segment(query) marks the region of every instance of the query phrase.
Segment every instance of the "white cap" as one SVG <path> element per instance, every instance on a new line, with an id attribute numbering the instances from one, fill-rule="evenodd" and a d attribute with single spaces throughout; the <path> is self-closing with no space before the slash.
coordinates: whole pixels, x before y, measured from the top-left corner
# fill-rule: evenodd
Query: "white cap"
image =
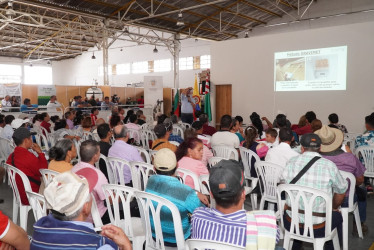
<path id="1" fill-rule="evenodd" d="M 22 119 L 16 118 L 18 119 L 14 119 L 11 123 L 12 128 L 15 129 L 19 128 L 20 127 L 25 123 L 27 123 L 31 121 L 28 119 Z"/>

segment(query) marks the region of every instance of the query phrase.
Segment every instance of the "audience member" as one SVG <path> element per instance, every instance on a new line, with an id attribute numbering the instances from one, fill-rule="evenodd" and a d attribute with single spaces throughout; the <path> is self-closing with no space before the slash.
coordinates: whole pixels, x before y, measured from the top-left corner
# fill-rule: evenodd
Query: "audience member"
<path id="1" fill-rule="evenodd" d="M 145 122 L 146 124 L 146 117 L 144 115 L 142 110 L 138 110 L 136 113 L 137 117 L 137 124 L 140 126 L 144 124 Z"/>
<path id="2" fill-rule="evenodd" d="M 210 143 L 211 137 L 203 134 L 203 122 L 199 121 L 196 121 L 191 124 L 193 125 L 191 125 L 197 135 L 197 139 L 198 138 L 203 141 L 203 143 L 206 147 L 210 148 L 211 147 Z M 185 139 L 187 138 L 185 137 L 184 137 Z"/>
<path id="3" fill-rule="evenodd" d="M 106 157 L 108 157 L 109 150 L 111 147 L 110 141 L 112 137 L 112 131 L 110 128 L 109 124 L 105 123 L 98 125 L 97 129 L 97 133 L 100 139 L 99 145 L 101 154 L 105 156 Z M 109 179 L 108 175 L 107 168 L 105 161 L 102 159 L 100 159 L 99 164 L 100 169 L 106 177 L 108 179 Z"/>
<path id="4" fill-rule="evenodd" d="M 51 133 L 51 124 L 49 123 L 50 119 L 50 116 L 47 114 L 49 113 L 43 112 L 40 117 L 42 118 L 42 121 L 40 125 L 42 127 L 49 133 Z"/>
<path id="5" fill-rule="evenodd" d="M 113 109 L 114 111 L 116 107 L 118 111 L 117 111 L 120 117 L 121 121 L 123 121 L 125 117 L 124 115 L 125 113 L 125 109 L 122 107 L 114 106 Z"/>
<path id="6" fill-rule="evenodd" d="M 73 167 L 72 171 L 78 175 L 86 178 L 90 185 L 93 189 L 92 193 L 95 198 L 99 213 L 101 217 L 102 221 L 104 225 L 110 223 L 109 215 L 106 207 L 104 203 L 105 195 L 101 185 L 109 184 L 107 180 L 103 173 L 95 167 L 95 163 L 100 159 L 100 152 L 99 143 L 93 140 L 88 140 L 81 143 L 80 149 L 80 153 L 81 161 Z M 92 216 L 90 215 L 86 221 L 93 222 Z"/>
<path id="7" fill-rule="evenodd" d="M 58 109 L 62 107 L 60 103 L 57 100 L 57 99 L 56 95 L 52 95 L 50 98 L 50 99 L 46 106 L 47 106 L 47 111 L 50 112 L 54 112 L 58 111 Z"/>
<path id="8" fill-rule="evenodd" d="M 81 140 L 85 141 L 86 140 L 92 140 L 93 138 L 93 136 L 91 132 L 92 130 L 92 121 L 91 117 L 86 116 L 88 117 L 83 118 L 81 125 L 82 131 Z"/>
<path id="9" fill-rule="evenodd" d="M 11 125 L 11 124 L 15 118 L 13 115 L 6 115 L 4 119 L 5 125 L 0 134 L 1 137 L 6 139 L 11 140 L 13 135 L 14 131 Z"/>
<path id="10" fill-rule="evenodd" d="M 209 118 L 207 114 L 201 114 L 199 117 L 199 122 L 200 120 L 203 124 L 203 134 L 211 136 L 218 131 L 214 128 L 215 127 L 209 126 Z"/>
<path id="11" fill-rule="evenodd" d="M 82 96 L 77 96 L 73 99 L 75 99 L 74 105 L 72 102 L 72 107 L 73 107 L 77 110 L 81 110 L 81 108 L 88 107 L 92 106 L 88 103 L 82 100 Z"/>
<path id="12" fill-rule="evenodd" d="M 285 167 L 288 160 L 289 160 L 293 157 L 300 155 L 290 147 L 291 143 L 293 139 L 293 134 L 291 129 L 289 128 L 281 128 L 279 132 L 279 145 L 269 149 L 264 160 L 270 162 L 277 164 L 283 167 Z"/>
<path id="13" fill-rule="evenodd" d="M 177 135 L 173 134 L 173 126 L 174 126 L 170 118 L 166 118 L 163 122 L 165 126 L 165 127 L 170 133 L 169 139 L 167 140 L 171 141 L 175 141 L 179 143 L 182 143 L 183 141 L 182 137 L 179 135 Z"/>
<path id="14" fill-rule="evenodd" d="M 230 132 L 233 133 L 238 136 L 239 140 L 240 143 L 244 141 L 245 140 L 244 137 L 243 130 L 241 126 L 239 121 L 235 118 L 233 120 L 232 118 L 231 129 L 230 127 Z"/>
<path id="15" fill-rule="evenodd" d="M 98 118 L 97 119 L 97 114 L 98 116 L 99 112 L 98 108 L 92 108 L 91 110 L 91 114 L 90 114 L 92 126 L 96 126 L 96 122 Z"/>
<path id="16" fill-rule="evenodd" d="M 265 136 L 264 128 L 263 125 L 262 120 L 261 120 L 259 115 L 255 112 L 254 112 L 250 115 L 250 119 L 252 123 L 252 126 L 256 128 L 258 136 L 258 139 L 263 139 Z"/>
<path id="17" fill-rule="evenodd" d="M 333 113 L 328 116 L 328 121 L 329 119 L 330 124 L 335 126 L 339 129 L 344 133 L 348 133 L 348 131 L 346 127 L 344 125 L 340 124 L 339 123 L 339 118 L 337 114 L 335 113 Z"/>
<path id="18" fill-rule="evenodd" d="M 269 148 L 272 148 L 278 145 L 279 143 L 278 134 L 277 130 L 273 128 L 268 128 L 265 133 L 266 137 L 265 139 Z"/>
<path id="19" fill-rule="evenodd" d="M 77 151 L 75 145 L 73 141 L 69 139 L 62 139 L 58 141 L 57 141 L 55 145 L 50 149 L 48 154 L 50 162 L 48 166 L 48 169 L 61 173 L 64 172 L 69 171 L 71 170 L 73 166 L 72 167 L 71 161 L 77 157 Z"/>
<path id="20" fill-rule="evenodd" d="M 5 126 L 5 116 L 1 114 L 0 115 L 0 136 L 3 129 Z"/>
<path id="21" fill-rule="evenodd" d="M 110 102 L 110 100 L 108 96 L 107 95 L 104 99 L 104 100 L 101 104 L 101 110 L 110 110 L 114 105 L 114 103 Z"/>
<path id="22" fill-rule="evenodd" d="M 314 132 L 322 128 L 322 123 L 319 119 L 315 119 L 311 122 L 311 126 L 312 132 Z"/>
<path id="23" fill-rule="evenodd" d="M 268 151 L 268 147 L 263 143 L 259 143 L 255 141 L 258 135 L 257 130 L 254 126 L 250 126 L 245 129 L 245 141 L 242 146 L 248 149 L 249 149 L 258 155 L 260 159 L 264 159 Z M 250 171 L 251 171 L 251 176 L 253 177 L 257 177 L 256 169 L 252 167 Z M 256 159 L 252 156 L 251 162 L 251 166 L 254 166 Z"/>
<path id="24" fill-rule="evenodd" d="M 366 208 L 367 204 L 366 197 L 367 195 L 366 188 L 361 188 L 361 184 L 363 183 L 364 179 L 364 174 L 366 169 L 355 155 L 351 153 L 344 152 L 341 148 L 344 139 L 344 135 L 342 131 L 325 125 L 320 130 L 314 131 L 321 139 L 322 144 L 321 145 L 320 154 L 325 158 L 333 162 L 337 167 L 341 171 L 345 171 L 353 174 L 356 178 L 356 189 L 355 200 L 357 201 L 358 197 L 361 197 L 358 201 L 359 212 L 360 216 L 360 220 L 362 224 L 362 229 L 363 233 L 367 233 L 368 227 L 364 223 L 366 220 Z M 344 207 L 348 207 L 348 202 L 349 188 L 345 195 L 344 201 L 342 205 Z M 357 235 L 357 228 L 354 224 L 353 229 L 355 234 Z"/>
<path id="25" fill-rule="evenodd" d="M 286 183 L 290 183 L 308 163 L 315 159 L 317 159 L 298 181 L 297 185 L 313 188 L 323 191 L 329 195 L 333 202 L 332 222 L 331 229 L 337 228 L 339 237 L 341 240 L 342 216 L 338 209 L 343 202 L 348 185 L 347 181 L 340 174 L 339 170 L 333 162 L 320 156 L 319 152 L 321 147 L 321 140 L 319 136 L 315 134 L 310 133 L 304 135 L 301 139 L 301 150 L 302 154 L 289 160 L 283 173 L 283 177 Z M 313 216 L 312 223 L 319 229 L 314 229 L 314 237 L 321 237 L 325 234 L 324 221 L 323 217 Z M 285 229 L 290 231 L 291 214 L 289 201 L 287 198 L 286 212 L 283 216 Z M 316 213 L 324 213 L 325 209 L 325 204 L 317 199 L 314 203 L 313 212 Z M 300 249 L 302 245 L 300 241 L 294 240 L 293 249 Z M 332 242 L 330 241 L 325 244 L 325 249 L 332 249 Z M 304 215 L 299 215 L 300 223 L 304 223 Z M 307 194 L 307 198 L 313 194 Z M 300 204 L 301 208 L 304 205 Z"/>
<path id="26" fill-rule="evenodd" d="M 3 98 L 5 99 L 2 99 L 1 103 L 2 111 L 4 112 L 8 112 L 11 110 L 7 107 L 12 107 L 11 100 L 10 102 L 10 97 L 11 96 L 7 95 Z"/>
<path id="27" fill-rule="evenodd" d="M 139 104 L 139 108 L 144 108 L 144 99 L 143 94 L 141 97 L 137 99 L 137 104 Z"/>
<path id="28" fill-rule="evenodd" d="M 211 139 L 211 145 L 212 147 L 219 146 L 227 146 L 232 147 L 238 149 L 240 145 L 240 142 L 238 136 L 230 132 L 230 127 L 232 123 L 232 119 L 230 115 L 223 115 L 221 118 L 220 124 L 221 126 L 221 130 L 215 133 L 214 134 Z"/>
<path id="29" fill-rule="evenodd" d="M 211 157 L 213 157 L 213 154 L 209 148 L 205 145 L 203 140 L 202 139 L 203 145 L 203 155 L 201 161 L 204 165 L 204 166 L 208 166 L 208 162 Z M 184 133 L 184 139 L 187 140 L 191 138 L 198 138 L 201 140 L 198 136 L 195 129 L 193 128 L 187 128 Z M 193 124 L 197 122 L 202 123 L 199 121 L 195 121 Z M 202 132 L 202 127 L 201 130 Z"/>
<path id="30" fill-rule="evenodd" d="M 67 111 L 64 115 L 64 116 L 66 120 L 67 126 L 68 124 L 68 129 L 74 129 L 74 123 L 73 121 L 75 116 L 71 111 Z"/>
<path id="31" fill-rule="evenodd" d="M 273 124 L 273 128 L 279 128 L 279 129 L 283 127 L 291 128 L 291 123 L 287 118 L 285 114 L 278 114 L 274 120 L 272 126 Z"/>
<path id="32" fill-rule="evenodd" d="M 66 172 L 56 176 L 46 188 L 44 194 L 48 207 L 51 212 L 48 216 L 43 217 L 35 223 L 33 238 L 31 245 L 31 249 L 49 249 L 53 248 L 81 249 L 86 248 L 102 249 L 105 247 L 108 249 L 131 249 L 131 243 L 121 229 L 114 226 L 109 227 L 124 237 L 119 241 L 118 237 L 114 237 L 108 238 L 103 235 L 109 236 L 105 233 L 107 229 L 103 227 L 102 235 L 95 233 L 92 223 L 85 221 L 91 214 L 92 199 L 90 193 L 95 185 L 95 183 L 91 183 L 92 179 L 81 178 L 77 175 L 71 172 Z"/>
<path id="33" fill-rule="evenodd" d="M 181 118 L 182 122 L 190 124 L 194 121 L 193 114 L 195 108 L 195 104 L 194 100 L 192 96 L 192 86 L 181 91 Z"/>
<path id="34" fill-rule="evenodd" d="M 129 138 L 128 130 L 125 125 L 119 125 L 115 127 L 114 126 L 113 133 L 115 140 L 114 144 L 111 147 L 108 152 L 108 156 L 110 157 L 114 157 L 119 158 L 125 160 L 129 162 L 133 161 L 144 162 L 138 150 L 133 146 L 127 143 Z M 126 184 L 132 185 L 130 166 L 128 166 L 124 168 L 124 179 Z"/>
<path id="35" fill-rule="evenodd" d="M 205 166 L 202 161 L 203 153 L 203 144 L 201 140 L 197 138 L 191 138 L 181 143 L 176 152 L 176 156 L 178 163 L 178 169 L 184 169 L 189 170 L 196 174 L 196 176 L 205 175 L 209 174 L 206 164 Z M 185 180 L 185 184 L 189 186 L 194 189 L 198 189 L 198 187 L 195 187 L 193 180 L 190 176 Z"/>
<path id="36" fill-rule="evenodd" d="M 184 235 L 184 239 L 188 239 L 190 236 L 190 227 L 189 214 L 192 214 L 195 209 L 203 205 L 200 203 L 208 204 L 208 200 L 206 196 L 181 183 L 175 174 L 177 166 L 176 156 L 175 156 L 174 152 L 167 148 L 163 148 L 156 153 L 154 159 L 154 167 L 157 175 L 152 175 L 149 179 L 145 191 L 146 192 L 160 196 L 174 203 L 177 207 L 180 213 Z M 161 225 L 165 246 L 176 246 L 176 242 L 174 228 L 174 224 L 170 210 L 165 209 L 164 215 L 161 218 Z M 152 231 L 154 232 L 154 227 L 151 220 Z"/>
<path id="37" fill-rule="evenodd" d="M 157 116 L 157 124 L 163 124 L 166 119 L 168 118 L 167 115 L 163 114 L 161 114 Z"/>
<path id="38" fill-rule="evenodd" d="M 158 139 L 154 140 L 152 143 L 152 150 L 159 150 L 163 148 L 167 148 L 173 150 L 171 151 L 176 152 L 177 148 L 173 143 L 172 145 L 169 141 L 169 139 L 171 132 L 171 131 L 167 129 L 165 124 L 159 124 L 155 126 L 154 131 Z"/>
<path id="39" fill-rule="evenodd" d="M 12 108 L 11 111 L 12 112 L 18 112 L 20 111 L 19 106 L 20 108 L 20 101 L 19 103 L 20 97 L 21 96 L 12 96 L 10 100 L 12 107 L 17 107 L 16 108 Z"/>
<path id="40" fill-rule="evenodd" d="M 88 101 L 88 102 L 92 107 L 96 107 L 99 106 L 96 101 L 94 95 L 92 95 Z"/>
<path id="41" fill-rule="evenodd" d="M 41 173 L 38 171 L 41 169 L 45 169 L 48 167 L 48 163 L 46 159 L 44 154 L 38 144 L 33 143 L 31 136 L 36 134 L 30 132 L 27 128 L 21 127 L 14 131 L 12 138 L 16 146 L 13 153 L 7 159 L 6 163 L 20 170 L 28 177 L 32 191 L 39 193 L 39 188 L 41 184 Z M 21 203 L 24 205 L 29 205 L 29 204 L 21 178 L 18 175 L 16 178 L 17 187 L 21 198 Z M 36 156 L 28 150 L 32 149 L 38 156 Z"/>
<path id="42" fill-rule="evenodd" d="M 5 215 L 0 210 L 0 249 L 5 250 L 20 249 L 25 250 L 29 250 L 30 248 L 30 241 L 27 235 L 27 234 L 22 228 L 15 224 Z"/>
<path id="43" fill-rule="evenodd" d="M 216 208 L 200 207 L 196 209 L 193 213 L 191 221 L 191 239 L 209 240 L 231 244 L 240 247 L 245 247 L 247 243 L 247 216 L 246 212 L 243 208 L 246 197 L 244 187 L 244 181 L 243 167 L 239 162 L 232 160 L 221 160 L 215 167 L 210 169 L 209 184 L 211 191 L 216 203 Z M 272 248 L 260 248 L 263 249 L 273 249 L 278 240 L 276 226 L 276 220 L 273 212 L 272 216 L 268 215 L 270 211 L 257 211 L 253 215 L 258 223 L 256 228 L 258 233 L 257 246 L 253 249 L 258 249 L 264 244 L 270 245 L 269 242 L 265 243 L 263 238 L 261 242 L 260 236 L 262 224 L 266 225 L 264 229 L 267 233 L 272 232 L 272 238 L 266 239 L 267 241 L 271 240 Z M 266 223 L 260 222 L 262 217 L 266 217 Z M 216 237 L 218 236 L 226 236 L 224 237 Z"/>
<path id="44" fill-rule="evenodd" d="M 134 110 L 130 109 L 127 111 L 127 112 L 126 116 L 123 121 L 124 124 L 127 124 L 130 117 L 130 116 L 134 114 Z"/>
<path id="45" fill-rule="evenodd" d="M 302 135 L 306 134 L 311 133 L 313 132 L 311 126 L 312 121 L 316 119 L 316 116 L 314 112 L 312 111 L 308 111 L 305 115 L 305 124 L 304 126 L 300 126 L 304 124 L 304 121 L 302 116 L 300 119 L 298 128 L 292 130 L 298 135 Z"/>
<path id="46" fill-rule="evenodd" d="M 298 124 L 295 124 L 291 126 L 291 128 L 293 131 L 299 128 L 301 128 L 307 125 L 307 120 L 305 116 L 306 115 L 302 115 L 299 119 L 299 120 Z"/>
<path id="47" fill-rule="evenodd" d="M 23 127 L 28 128 L 29 122 L 31 120 L 27 119 L 22 119 L 16 118 L 18 119 L 14 119 L 11 124 L 11 125 L 14 130 L 18 128 Z"/>
<path id="48" fill-rule="evenodd" d="M 70 131 L 67 124 L 67 120 L 62 119 L 55 124 L 53 135 L 55 142 L 56 142 L 59 140 L 64 138 L 74 140 L 72 139 L 80 140 L 80 138 L 79 136 L 71 135 Z"/>
<path id="49" fill-rule="evenodd" d="M 33 112 L 34 110 L 35 114 L 37 109 L 38 109 L 38 105 L 36 104 L 31 104 L 31 100 L 29 98 L 25 98 L 24 100 L 24 104 L 20 106 L 20 112 Z"/>
<path id="50" fill-rule="evenodd" d="M 137 123 L 137 116 L 138 115 L 134 114 L 130 116 L 129 121 L 125 126 L 129 129 L 134 129 L 132 130 L 140 131 L 140 127 Z M 140 142 L 139 134 L 137 133 L 133 133 L 132 136 L 133 136 L 132 139 L 136 141 L 134 142 Z"/>
<path id="51" fill-rule="evenodd" d="M 119 115 L 117 114 L 119 113 L 114 113 L 116 114 L 112 114 L 112 115 L 109 122 L 110 127 L 113 128 L 119 125 L 121 125 L 124 123 L 121 120 Z"/>

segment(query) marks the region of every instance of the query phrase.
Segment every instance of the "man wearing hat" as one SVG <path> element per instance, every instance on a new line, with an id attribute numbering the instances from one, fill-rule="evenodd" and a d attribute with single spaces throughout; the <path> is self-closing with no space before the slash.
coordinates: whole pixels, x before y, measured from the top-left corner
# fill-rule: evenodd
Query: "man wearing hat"
<path id="1" fill-rule="evenodd" d="M 332 222 L 332 229 L 337 228 L 338 230 L 339 238 L 341 239 L 342 214 L 337 210 L 344 200 L 345 194 L 348 188 L 348 182 L 343 178 L 335 164 L 331 161 L 322 157 L 319 153 L 322 143 L 320 138 L 317 134 L 309 133 L 304 135 L 303 135 L 300 141 L 301 145 L 301 155 L 291 158 L 287 163 L 283 173 L 283 178 L 288 185 L 302 170 L 305 166 L 315 158 L 315 162 L 311 166 L 301 177 L 295 184 L 317 189 L 325 192 L 331 197 L 333 205 Z M 313 216 L 313 223 L 317 229 L 314 230 L 314 236 L 319 237 L 323 236 L 325 232 L 324 225 L 324 221 L 323 217 Z M 325 213 L 325 204 L 316 198 L 313 211 L 315 213 Z M 291 213 L 288 209 L 284 215 L 284 223 L 286 230 L 290 230 Z M 300 249 L 301 242 L 294 240 L 293 249 Z M 326 249 L 333 247 L 331 241 L 326 244 Z M 300 215 L 300 223 L 304 223 L 304 217 Z M 288 207 L 290 204 L 286 203 Z"/>
<path id="2" fill-rule="evenodd" d="M 33 240 L 31 245 L 31 249 L 52 249 L 56 248 L 85 249 L 131 249 L 131 243 L 121 229 L 112 225 L 102 227 L 102 235 L 96 234 L 93 227 L 92 223 L 86 222 L 87 217 L 91 214 L 92 199 L 90 193 L 94 187 L 85 179 L 69 171 L 57 175 L 47 187 L 44 191 L 44 196 L 46 200 L 47 208 L 50 209 L 51 213 L 37 221 L 34 226 Z M 112 236 L 117 235 L 117 237 Z"/>
<path id="3" fill-rule="evenodd" d="M 11 125 L 13 129 L 17 129 L 21 127 L 26 127 L 27 125 L 30 121 L 29 119 L 22 119 L 16 118 L 18 119 L 14 119 L 11 124 Z"/>
<path id="4" fill-rule="evenodd" d="M 168 124 L 160 123 L 162 124 L 157 124 L 154 129 L 154 131 L 158 139 L 153 141 L 152 144 L 152 150 L 159 150 L 165 148 L 167 148 L 173 151 L 174 152 L 176 152 L 177 148 L 175 145 L 170 143 L 169 140 L 170 135 L 172 131 L 172 124 Z M 170 129 L 171 127 L 171 131 Z"/>
<path id="5" fill-rule="evenodd" d="M 367 204 L 366 197 L 367 193 L 365 188 L 360 187 L 364 180 L 364 174 L 366 169 L 356 156 L 353 154 L 344 152 L 341 148 L 344 138 L 343 132 L 339 129 L 333 128 L 325 125 L 319 130 L 314 132 L 320 137 L 322 142 L 320 152 L 323 157 L 335 163 L 339 170 L 351 173 L 356 177 L 356 186 L 359 188 L 355 190 L 361 193 L 360 198 L 358 201 L 359 212 L 360 216 L 360 220 L 362 224 L 362 230 L 365 234 L 368 230 L 368 227 L 364 223 L 366 220 L 366 208 Z M 347 190 L 344 201 L 342 205 L 344 207 L 348 207 L 348 198 L 349 190 Z M 357 227 L 353 225 L 353 233 L 357 236 Z M 355 200 L 357 200 L 357 194 L 355 194 Z"/>
<path id="6" fill-rule="evenodd" d="M 6 162 L 8 164 L 15 167 L 23 172 L 29 179 L 32 190 L 33 191 L 38 193 L 41 182 L 41 174 L 38 170 L 48 168 L 48 163 L 46 159 L 44 154 L 38 144 L 33 143 L 31 136 L 37 133 L 31 133 L 27 128 L 21 127 L 14 131 L 12 138 L 16 146 L 13 153 L 9 155 L 9 156 Z M 29 205 L 29 204 L 21 178 L 16 178 L 17 185 L 20 195 L 22 204 L 25 205 Z M 29 151 L 30 149 L 36 152 L 37 158 L 33 153 Z"/>
<path id="7" fill-rule="evenodd" d="M 177 164 L 175 153 L 169 149 L 163 148 L 156 153 L 154 157 L 154 167 L 157 175 L 152 175 L 148 180 L 145 192 L 157 195 L 169 200 L 175 204 L 180 212 L 183 230 L 185 238 L 186 239 L 190 237 L 190 229 L 189 214 L 192 214 L 195 209 L 203 205 L 201 202 L 208 205 L 208 200 L 206 196 L 181 183 L 175 175 Z M 170 246 L 176 246 L 176 242 L 172 217 L 170 211 L 167 210 L 170 214 L 162 216 L 161 226 L 162 228 L 165 245 Z"/>

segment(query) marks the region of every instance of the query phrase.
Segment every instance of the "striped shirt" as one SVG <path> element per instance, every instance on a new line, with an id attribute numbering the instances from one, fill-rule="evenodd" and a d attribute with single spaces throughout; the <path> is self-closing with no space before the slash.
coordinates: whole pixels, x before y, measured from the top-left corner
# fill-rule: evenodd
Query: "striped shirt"
<path id="1" fill-rule="evenodd" d="M 204 207 L 200 207 L 195 210 L 192 216 L 191 225 L 191 238 L 194 239 L 210 240 L 235 245 L 241 247 L 245 247 L 246 243 L 246 233 L 247 219 L 245 210 L 240 210 L 230 214 L 224 214 L 219 211 L 218 210 Z"/>

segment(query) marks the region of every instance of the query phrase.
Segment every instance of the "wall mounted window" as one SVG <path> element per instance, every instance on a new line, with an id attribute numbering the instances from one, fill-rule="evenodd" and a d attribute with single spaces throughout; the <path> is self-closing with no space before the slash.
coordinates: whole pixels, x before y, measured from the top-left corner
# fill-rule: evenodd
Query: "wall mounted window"
<path id="1" fill-rule="evenodd" d="M 25 84 L 45 85 L 51 85 L 53 84 L 52 73 L 52 67 L 40 66 L 32 66 L 25 65 L 24 68 L 25 80 Z"/>
<path id="2" fill-rule="evenodd" d="M 104 74 L 104 68 L 103 66 L 99 66 L 98 70 L 98 74 L 99 76 L 103 76 Z M 112 75 L 112 65 L 108 65 L 108 75 Z"/>
<path id="3" fill-rule="evenodd" d="M 163 59 L 161 60 L 155 60 L 154 63 L 154 72 L 167 72 L 171 71 L 171 59 Z"/>
<path id="4" fill-rule="evenodd" d="M 179 69 L 182 70 L 192 70 L 193 68 L 193 57 L 187 57 L 183 58 L 180 58 L 179 61 Z"/>
<path id="5" fill-rule="evenodd" d="M 131 68 L 130 63 L 126 63 L 124 64 L 120 64 L 116 65 L 116 71 L 117 75 L 126 75 L 131 73 Z"/>
<path id="6" fill-rule="evenodd" d="M 132 63 L 132 73 L 135 74 L 144 73 L 148 73 L 148 61 L 142 61 L 140 62 L 136 62 Z"/>
<path id="7" fill-rule="evenodd" d="M 0 84 L 6 84 L 17 83 L 21 83 L 22 79 L 22 66 L 20 65 L 14 65 L 4 64 L 0 64 Z"/>
<path id="8" fill-rule="evenodd" d="M 204 55 L 200 56 L 200 68 L 202 69 L 206 69 L 211 67 L 211 56 L 209 55 Z"/>

